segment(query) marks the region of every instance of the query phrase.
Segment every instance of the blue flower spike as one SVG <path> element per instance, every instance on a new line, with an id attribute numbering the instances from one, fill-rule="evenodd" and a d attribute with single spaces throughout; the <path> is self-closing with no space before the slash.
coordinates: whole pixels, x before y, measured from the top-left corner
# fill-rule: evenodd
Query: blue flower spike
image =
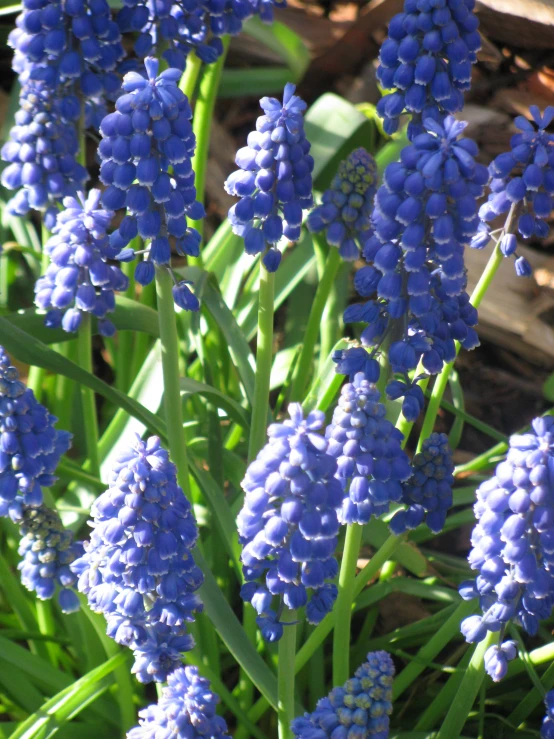
<path id="1" fill-rule="evenodd" d="M 179 666 L 167 678 L 167 686 L 162 688 L 161 696 L 156 704 L 151 705 L 139 712 L 139 726 L 133 728 L 127 734 L 127 739 L 150 739 L 166 737 L 173 739 L 230 739 L 225 720 L 216 714 L 216 709 L 220 699 L 211 689 L 210 682 L 199 675 L 198 668 L 193 666 Z"/>
<path id="2" fill-rule="evenodd" d="M 100 129 L 103 138 L 98 149 L 101 162 L 100 179 L 107 186 L 102 197 L 103 207 L 114 212 L 125 208 L 125 215 L 118 228 L 110 237 L 110 245 L 121 260 L 132 261 L 137 254 L 129 245 L 138 235 L 145 243 L 142 260 L 137 265 L 134 276 L 139 284 L 148 285 L 154 280 L 156 267 L 170 270 L 175 284 L 174 297 L 177 304 L 186 310 L 198 310 L 199 304 L 186 282 L 177 280 L 170 266 L 172 245 L 180 256 L 199 256 L 201 236 L 197 230 L 188 225 L 187 219 L 198 220 L 204 217 L 204 207 L 197 201 L 191 160 L 196 146 L 191 123 L 191 109 L 187 98 L 177 85 L 182 72 L 174 67 L 159 74 L 159 60 L 149 57 L 145 61 L 146 76 L 130 71 L 123 79 L 123 94 L 117 99 L 116 111 L 103 118 Z"/>
<path id="3" fill-rule="evenodd" d="M 544 701 L 546 708 L 546 714 L 541 727 L 540 735 L 541 739 L 554 739 L 554 690 L 550 690 L 546 695 Z"/>
<path id="4" fill-rule="evenodd" d="M 291 727 L 295 739 L 388 739 L 390 718 L 392 711 L 392 688 L 394 673 L 394 666 L 390 655 L 383 650 L 367 654 L 367 661 L 356 670 L 354 677 L 350 679 L 341 687 L 335 687 L 328 696 L 318 701 L 316 709 L 311 713 L 297 718 L 292 722 Z"/>
<path id="5" fill-rule="evenodd" d="M 339 528 L 337 510 L 341 505 L 343 497 L 341 483 L 334 477 L 338 463 L 327 452 L 327 441 L 321 433 L 324 425 L 324 413 L 314 410 L 304 419 L 301 405 L 294 403 L 289 406 L 289 418 L 268 428 L 268 442 L 248 468 L 242 486 L 245 492 L 244 505 L 237 518 L 239 539 L 243 548 L 241 558 L 245 580 L 241 593 L 243 600 L 252 604 L 258 614 L 257 623 L 265 640 L 279 641 L 287 624 L 281 621 L 283 606 L 296 610 L 306 606 L 306 617 L 309 623 L 318 624 L 332 608 L 337 595 L 336 585 L 332 583 L 339 570 L 334 556 Z"/>
<path id="6" fill-rule="evenodd" d="M 177 483 L 175 467 L 156 436 L 143 441 L 137 436 L 133 444 L 119 456 L 112 470 L 109 489 L 96 499 L 91 510 L 93 519 L 90 541 L 86 542 L 84 555 L 72 564 L 71 569 L 79 577 L 78 587 L 87 597 L 92 610 L 107 617 L 107 634 L 118 643 L 134 650 L 135 662 L 132 671 L 140 682 L 164 682 L 171 671 L 180 665 L 181 653 L 194 648 L 194 641 L 186 627 L 202 609 L 202 604 L 196 592 L 204 580 L 191 552 L 199 535 L 191 507 Z"/>
<path id="7" fill-rule="evenodd" d="M 500 644 L 489 648 L 485 655 L 485 667 L 492 680 L 499 681 L 506 675 L 508 662 L 516 656 L 516 645 L 510 640 L 505 640 L 505 631 L 512 620 L 531 635 L 536 634 L 541 620 L 549 618 L 554 602 L 553 572 L 554 562 L 554 481 L 552 475 L 554 464 L 554 418 L 542 417 L 534 420 L 528 433 L 512 436 L 506 460 L 497 466 L 495 476 L 480 485 L 477 491 L 477 500 L 474 510 L 477 521 L 471 540 L 473 547 L 468 558 L 471 568 L 480 572 L 474 580 L 461 583 L 460 593 L 466 601 L 479 597 L 482 614 L 468 617 L 462 622 L 461 631 L 468 642 L 481 642 L 489 632 L 500 632 Z"/>
<path id="8" fill-rule="evenodd" d="M 337 173 L 333 179 L 330 188 L 323 193 L 321 205 L 314 208 L 308 215 L 307 224 L 310 231 L 314 233 L 324 232 L 327 243 L 338 248 L 341 256 L 345 261 L 352 261 L 359 258 L 361 249 L 371 234 L 371 216 L 373 201 L 377 187 L 377 166 L 372 156 L 364 148 L 357 148 L 339 166 Z"/>
<path id="9" fill-rule="evenodd" d="M 256 130 L 248 135 L 247 145 L 238 151 L 235 160 L 239 169 L 230 175 L 225 184 L 226 192 L 241 199 L 229 209 L 229 218 L 234 233 L 243 238 L 246 253 L 253 255 L 261 254 L 264 266 L 270 272 L 276 272 L 281 261 L 281 251 L 276 247 L 283 238 L 294 243 L 300 238 L 303 211 L 313 205 L 312 182 L 313 158 L 309 155 L 310 145 L 305 135 L 303 113 L 307 107 L 305 102 L 295 94 L 295 85 L 288 82 L 284 89 L 283 103 L 274 98 L 263 97 L 259 103 L 265 113 L 257 119 Z"/>

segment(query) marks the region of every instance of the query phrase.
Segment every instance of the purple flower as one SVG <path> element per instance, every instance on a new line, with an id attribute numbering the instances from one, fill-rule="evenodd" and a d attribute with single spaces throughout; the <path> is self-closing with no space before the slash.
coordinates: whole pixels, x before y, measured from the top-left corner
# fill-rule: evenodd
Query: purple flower
<path id="1" fill-rule="evenodd" d="M 546 715 L 542 723 L 540 735 L 541 739 L 554 739 L 554 690 L 550 690 L 546 695 L 544 701 L 546 708 Z"/>

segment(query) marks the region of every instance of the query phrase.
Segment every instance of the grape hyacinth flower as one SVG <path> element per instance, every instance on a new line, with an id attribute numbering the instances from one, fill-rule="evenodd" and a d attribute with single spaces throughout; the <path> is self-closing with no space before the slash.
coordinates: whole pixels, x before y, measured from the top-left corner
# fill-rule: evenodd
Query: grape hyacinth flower
<path id="1" fill-rule="evenodd" d="M 380 393 L 376 386 L 369 383 L 362 373 L 357 373 L 352 382 L 344 385 L 331 422 L 325 431 L 328 444 L 327 453 L 337 460 L 337 477 L 345 494 L 339 512 L 339 521 L 343 524 L 367 524 L 372 516 L 378 516 L 388 511 L 390 502 L 398 502 L 402 494 L 402 483 L 412 474 L 407 456 L 401 447 L 403 436 L 386 417 L 386 408 L 380 401 Z"/>
<path id="2" fill-rule="evenodd" d="M 546 695 L 544 701 L 546 708 L 546 715 L 542 723 L 540 734 L 541 739 L 554 739 L 554 690 L 550 690 Z"/>
<path id="3" fill-rule="evenodd" d="M 9 516 L 16 522 L 22 517 L 22 506 L 40 506 L 43 501 L 42 487 L 50 487 L 56 480 L 54 474 L 60 458 L 69 448 L 72 434 L 55 428 L 56 418 L 41 404 L 37 401 L 32 390 L 27 388 L 19 378 L 19 372 L 12 364 L 5 350 L 0 346 L 0 517 Z"/>
<path id="4" fill-rule="evenodd" d="M 72 564 L 71 569 L 79 576 L 78 589 L 87 595 L 91 610 L 106 615 L 107 633 L 117 642 L 134 650 L 135 662 L 132 670 L 140 682 L 165 681 L 169 673 L 180 664 L 180 653 L 194 648 L 194 640 L 185 627 L 203 607 L 196 592 L 204 579 L 193 558 L 192 551 L 199 534 L 190 505 L 177 483 L 175 467 L 157 437 L 150 437 L 145 443 L 137 436 L 133 444 L 121 454 L 113 467 L 109 481 L 110 487 L 92 505 L 92 532 L 83 556 Z"/>
<path id="5" fill-rule="evenodd" d="M 415 137 L 412 144 L 402 150 L 400 161 L 391 164 L 386 168 L 382 185 L 377 192 L 372 220 L 374 234 L 365 244 L 363 254 L 368 264 L 357 271 L 354 282 L 360 296 L 371 298 L 368 302 L 349 306 L 344 315 L 345 323 L 362 322 L 367 324 L 361 336 L 362 345 L 369 348 L 373 358 L 385 339 L 391 340 L 387 355 L 393 372 L 401 376 L 388 385 L 387 394 L 393 399 L 404 397 L 403 411 L 407 420 L 415 420 L 423 405 L 423 394 L 409 374 L 420 361 L 428 374 L 436 374 L 456 356 L 455 341 L 459 341 L 464 348 L 471 349 L 479 344 L 475 328 L 478 313 L 470 304 L 465 288 L 467 283 L 463 252 L 478 228 L 477 202 L 488 179 L 487 168 L 475 162 L 477 147 L 473 140 L 459 137 L 467 124 L 448 117 L 442 126 L 431 119 L 424 120 L 425 132 Z"/>
<path id="6" fill-rule="evenodd" d="M 483 615 L 470 616 L 462 622 L 462 632 L 468 642 L 478 642 L 484 639 L 488 631 L 500 632 L 500 645 L 489 648 L 485 655 L 486 670 L 494 680 L 500 680 L 506 674 L 507 662 L 515 657 L 516 649 L 513 641 L 503 641 L 509 622 L 514 621 L 531 635 L 537 634 L 540 620 L 550 617 L 554 600 L 554 581 L 552 573 L 554 558 L 554 418 L 542 417 L 534 420 L 528 433 L 512 436 L 506 459 L 497 466 L 495 476 L 480 485 L 477 491 L 477 503 L 473 506 L 477 521 L 471 540 L 473 548 L 468 557 L 472 569 L 480 571 L 475 580 L 462 583 L 460 593 L 466 601 L 479 596 Z"/>
<path id="7" fill-rule="evenodd" d="M 282 105 L 277 99 L 265 97 L 259 101 L 265 113 L 257 119 L 256 130 L 248 135 L 247 145 L 238 151 L 235 160 L 239 169 L 230 175 L 225 184 L 226 192 L 241 199 L 229 211 L 229 218 L 234 233 L 244 238 L 245 252 L 252 255 L 263 254 L 262 261 L 268 272 L 276 272 L 281 260 L 281 253 L 277 246 L 283 236 L 290 242 L 296 242 L 300 238 L 303 210 L 310 208 L 313 202 L 312 183 L 313 158 L 309 155 L 310 145 L 305 136 L 303 114 L 307 104 L 295 94 L 295 85 L 286 83 Z"/>
<path id="8" fill-rule="evenodd" d="M 36 593 L 40 600 L 50 600 L 58 590 L 57 596 L 62 612 L 69 613 L 77 611 L 80 606 L 79 601 L 74 589 L 77 579 L 70 569 L 70 564 L 83 554 L 82 542 L 74 541 L 72 532 L 64 528 L 58 514 L 44 505 L 33 507 L 23 505 L 16 521 L 20 527 L 21 539 L 18 551 L 23 560 L 17 565 L 21 573 L 21 581 L 27 589 Z"/>
<path id="9" fill-rule="evenodd" d="M 64 197 L 64 210 L 58 212 L 52 236 L 45 245 L 45 253 L 49 256 L 51 263 L 35 285 L 35 304 L 40 308 L 48 311 L 45 322 L 48 327 L 61 327 L 67 332 L 78 331 L 83 313 L 90 313 L 99 319 L 98 326 L 100 334 L 111 337 L 115 332 L 115 325 L 105 317 L 115 309 L 115 291 L 124 291 L 128 285 L 128 280 L 119 267 L 108 263 L 115 255 L 109 244 L 107 232 L 113 213 L 99 208 L 101 193 L 98 189 L 92 189 L 86 198 L 81 192 L 77 197 Z"/>
<path id="10" fill-rule="evenodd" d="M 193 666 L 186 666 L 175 669 L 167 678 L 168 685 L 162 689 L 161 696 L 156 704 L 151 705 L 139 712 L 139 726 L 133 728 L 127 734 L 127 739 L 150 739 L 166 737 L 174 739 L 230 739 L 225 720 L 216 714 L 216 709 L 220 699 L 211 689 L 210 682 L 199 675 L 198 668 Z"/>
<path id="11" fill-rule="evenodd" d="M 361 249 L 371 234 L 371 215 L 377 182 L 377 168 L 374 158 L 363 148 L 358 148 L 352 152 L 340 165 L 329 189 L 324 192 L 321 205 L 314 208 L 308 215 L 307 224 L 310 231 L 316 234 L 324 231 L 327 243 L 338 248 L 340 256 L 345 260 L 352 261 L 359 257 Z"/>
<path id="12" fill-rule="evenodd" d="M 448 511 L 452 505 L 452 490 L 454 465 L 452 459 L 452 452 L 445 434 L 435 432 L 423 442 L 421 450 L 412 459 L 412 475 L 403 486 L 401 502 L 408 507 L 404 510 L 400 510 L 395 513 L 389 524 L 391 531 L 397 535 L 416 528 L 424 522 L 437 535 L 443 529 Z"/>
<path id="13" fill-rule="evenodd" d="M 182 73 L 176 69 L 167 69 L 158 76 L 159 60 L 150 57 L 145 60 L 147 78 L 136 72 L 126 73 L 122 85 L 124 92 L 117 100 L 116 111 L 103 118 L 100 130 L 103 138 L 98 149 L 101 162 L 100 179 L 107 187 L 102 196 L 103 207 L 113 211 L 125 208 L 126 214 L 119 227 L 111 236 L 111 247 L 120 250 L 118 259 L 129 261 L 135 258 L 135 251 L 127 245 L 138 235 L 148 243 L 144 258 L 136 267 L 135 278 L 143 286 L 154 281 L 156 267 L 170 269 L 172 242 L 180 255 L 198 256 L 201 238 L 199 232 L 187 225 L 187 217 L 197 221 L 204 216 L 203 206 L 197 201 L 191 160 L 195 147 L 195 139 L 190 121 L 192 114 L 188 99 L 177 85 Z M 198 310 L 200 304 L 185 281 L 177 282 L 171 271 L 175 284 L 173 291 L 175 302 L 185 310 Z"/>
<path id="14" fill-rule="evenodd" d="M 2 172 L 1 184 L 9 190 L 18 190 L 7 204 L 8 213 L 22 217 L 32 209 L 44 212 L 44 226 L 50 230 L 54 227 L 57 210 L 56 204 L 66 196 L 74 194 L 83 188 L 88 175 L 84 167 L 77 162 L 78 142 L 75 128 L 72 122 L 72 110 L 67 110 L 59 99 L 43 84 L 29 82 L 22 88 L 19 100 L 20 108 L 15 115 L 15 123 L 10 132 L 10 139 L 2 146 L 1 157 L 8 165 Z"/>
<path id="15" fill-rule="evenodd" d="M 282 637 L 284 624 L 280 620 L 284 605 L 293 611 L 305 606 L 308 623 L 318 624 L 332 608 L 337 595 L 336 585 L 328 581 L 335 579 L 338 569 L 334 555 L 339 527 L 336 510 L 340 507 L 343 497 L 341 485 L 334 476 L 337 466 L 335 459 L 327 453 L 327 441 L 321 434 L 324 424 L 324 413 L 314 410 L 304 419 L 301 404 L 293 403 L 288 407 L 290 419 L 270 425 L 268 429 L 268 442 L 248 468 L 242 486 L 245 492 L 244 505 L 237 518 L 239 540 L 243 547 L 241 558 L 246 583 L 242 586 L 241 597 L 255 608 L 258 614 L 257 622 L 266 641 L 277 641 Z"/>
<path id="16" fill-rule="evenodd" d="M 554 182 L 554 135 L 545 132 L 554 118 L 554 107 L 548 106 L 542 115 L 538 107 L 534 105 L 529 108 L 533 122 L 528 121 L 524 116 L 518 116 L 515 120 L 515 125 L 521 131 L 512 137 L 510 151 L 499 155 L 490 165 L 489 170 L 492 179 L 490 184 L 491 192 L 486 203 L 481 206 L 479 213 L 484 222 L 471 244 L 474 248 L 484 248 L 496 232 L 491 233 L 487 224 L 505 213 L 509 213 L 506 225 L 503 229 L 499 240 L 500 249 L 506 258 L 514 255 L 516 273 L 521 276 L 531 276 L 531 265 L 526 258 L 517 254 L 516 230 L 524 240 L 535 236 L 540 239 L 546 238 L 549 232 L 548 219 L 553 208 Z"/>
<path id="17" fill-rule="evenodd" d="M 295 739 L 385 739 L 389 736 L 389 717 L 392 712 L 392 688 L 394 673 L 394 665 L 389 654 L 385 651 L 369 652 L 366 662 L 357 669 L 353 678 L 349 679 L 342 687 L 335 687 L 328 696 L 318 701 L 316 709 L 311 713 L 294 719 L 291 726 Z"/>
<path id="18" fill-rule="evenodd" d="M 388 37 L 381 46 L 377 74 L 378 81 L 385 90 L 395 90 L 383 96 L 377 106 L 377 111 L 384 120 L 384 129 L 390 135 L 398 129 L 400 116 L 404 113 L 412 114 L 408 127 L 408 136 L 411 140 L 423 130 L 421 124 L 427 117 L 441 123 L 446 115 L 460 111 L 463 106 L 463 92 L 470 87 L 472 66 L 477 60 L 476 52 L 480 49 L 479 22 L 474 12 L 475 0 L 405 0 L 403 11 L 392 18 L 388 30 Z"/>

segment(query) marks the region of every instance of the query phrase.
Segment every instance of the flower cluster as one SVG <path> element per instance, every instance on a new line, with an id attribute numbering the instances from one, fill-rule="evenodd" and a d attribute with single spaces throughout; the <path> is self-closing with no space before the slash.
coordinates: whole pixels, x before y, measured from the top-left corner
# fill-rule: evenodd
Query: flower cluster
<path id="1" fill-rule="evenodd" d="M 342 258 L 348 261 L 357 259 L 363 246 L 371 233 L 371 215 L 377 182 L 377 167 L 374 159 L 364 148 L 358 148 L 352 152 L 340 165 L 329 189 L 324 192 L 321 203 L 308 214 L 307 224 L 310 231 L 316 233 L 324 231 L 327 243 L 338 248 Z"/>
<path id="2" fill-rule="evenodd" d="M 383 650 L 367 654 L 367 661 L 358 668 L 353 678 L 349 679 L 342 687 L 335 687 L 328 696 L 319 701 L 314 712 L 295 719 L 291 726 L 295 739 L 387 739 L 389 732 L 389 717 L 392 712 L 392 686 L 394 674 L 394 666 L 390 655 Z"/>
<path id="3" fill-rule="evenodd" d="M 176 69 L 168 69 L 158 76 L 159 60 L 150 57 L 145 60 L 147 78 L 136 72 L 126 73 L 122 85 L 124 92 L 117 100 L 115 112 L 106 116 L 101 123 L 102 140 L 99 147 L 101 162 L 100 179 L 107 187 L 102 196 L 103 207 L 113 211 L 125 208 L 126 214 L 117 230 L 112 234 L 111 245 L 120 251 L 119 258 L 125 261 L 133 260 L 136 252 L 127 245 L 138 235 L 150 244 L 145 257 L 136 267 L 135 277 L 140 284 L 147 285 L 155 278 L 155 265 L 169 268 L 172 240 L 179 255 L 198 256 L 201 237 L 198 231 L 188 226 L 187 217 L 197 220 L 204 216 L 203 206 L 197 201 L 191 160 L 195 147 L 195 139 L 190 120 L 192 115 L 188 99 L 176 85 L 182 73 Z M 184 281 L 175 285 L 173 292 L 176 303 L 186 310 L 198 310 L 198 301 Z"/>
<path id="4" fill-rule="evenodd" d="M 21 573 L 21 581 L 27 589 L 36 593 L 39 599 L 44 600 L 52 598 L 59 585 L 58 600 L 62 611 L 67 614 L 78 610 L 80 606 L 78 598 L 73 588 L 77 579 L 70 569 L 70 564 L 82 555 L 83 549 L 81 542 L 74 541 L 72 532 L 64 528 L 58 514 L 42 504 L 38 507 L 23 506 L 20 515 L 16 521 L 20 527 L 21 539 L 18 551 L 22 558 L 18 566 Z"/>
<path id="5" fill-rule="evenodd" d="M 108 263 L 108 259 L 115 256 L 109 245 L 107 232 L 113 213 L 99 208 L 101 192 L 93 188 L 85 201 L 84 195 L 79 193 L 78 198 L 66 197 L 63 202 L 65 209 L 58 213 L 52 236 L 45 245 L 45 251 L 52 262 L 35 285 L 35 304 L 40 308 L 48 311 L 45 321 L 49 327 L 61 327 L 69 332 L 78 330 L 84 312 L 90 313 L 99 319 L 99 332 L 105 336 L 113 335 L 116 327 L 105 316 L 116 308 L 114 291 L 126 290 L 129 281 L 119 267 Z"/>
<path id="6" fill-rule="evenodd" d="M 462 622 L 462 632 L 468 642 L 475 642 L 484 639 L 488 631 L 500 632 L 500 647 L 490 647 L 485 656 L 487 672 L 497 681 L 506 674 L 507 662 L 515 656 L 515 646 L 512 641 L 502 642 L 508 623 L 513 620 L 520 624 L 527 633 L 534 635 L 538 629 L 540 620 L 550 617 L 554 600 L 554 581 L 552 573 L 554 558 L 554 480 L 552 472 L 554 465 L 554 418 L 536 418 L 529 433 L 512 436 L 506 460 L 497 466 L 495 476 L 481 485 L 477 492 L 477 502 L 474 508 L 477 521 L 471 539 L 473 548 L 468 558 L 472 568 L 480 572 L 474 581 L 463 582 L 459 591 L 465 600 L 479 597 L 483 616 L 473 615 Z"/>
<path id="7" fill-rule="evenodd" d="M 412 475 L 403 487 L 401 502 L 408 507 L 404 510 L 400 510 L 395 513 L 389 524 L 392 532 L 397 535 L 416 528 L 424 522 L 435 533 L 439 533 L 444 526 L 447 512 L 452 504 L 453 466 L 452 455 L 447 436 L 441 433 L 434 433 L 423 442 L 421 450 L 412 459 Z"/>
<path id="8" fill-rule="evenodd" d="M 466 349 L 474 348 L 479 343 L 474 327 L 477 322 L 477 312 L 470 304 L 465 288 L 467 283 L 463 254 L 464 246 L 470 242 L 479 224 L 476 200 L 483 192 L 488 176 L 486 168 L 476 163 L 477 146 L 472 140 L 459 137 L 466 124 L 447 116 L 443 126 L 430 119 L 424 120 L 425 132 L 415 136 L 412 144 L 402 149 L 400 160 L 386 167 L 383 183 L 377 192 L 372 221 L 375 233 L 364 246 L 364 258 L 371 264 L 360 269 L 355 276 L 355 287 L 362 297 L 372 297 L 367 303 L 348 306 L 344 316 L 345 322 L 363 322 L 368 324 L 361 335 L 362 343 L 376 352 L 386 336 L 391 340 L 388 356 L 392 369 L 404 379 L 393 382 L 387 391 L 392 398 L 406 397 L 402 410 L 408 420 L 415 420 L 421 408 L 424 398 L 407 375 L 421 361 L 427 373 L 436 374 L 456 356 L 455 339 Z"/>
<path id="9" fill-rule="evenodd" d="M 230 739 L 225 719 L 215 714 L 219 698 L 211 689 L 210 682 L 200 676 L 197 667 L 188 666 L 175 669 L 167 678 L 168 685 L 162 689 L 161 696 L 156 704 L 151 705 L 139 712 L 140 725 L 130 730 L 127 735 L 127 739 L 154 739 L 154 737 L 170 737 L 174 739 Z"/>
<path id="10" fill-rule="evenodd" d="M 474 248 L 483 248 L 489 241 L 492 235 L 487 224 L 499 216 L 509 212 L 507 227 L 503 231 L 499 243 L 502 253 L 507 257 L 515 256 L 515 268 L 518 275 L 529 276 L 532 268 L 525 257 L 517 255 L 516 229 L 525 240 L 535 236 L 541 239 L 547 237 L 549 230 L 548 219 L 553 208 L 554 180 L 554 135 L 545 132 L 554 118 L 554 107 L 548 106 L 542 115 L 537 106 L 530 106 L 533 123 L 519 115 L 514 121 L 520 131 L 511 138 L 511 150 L 496 157 L 489 168 L 492 179 L 490 184 L 491 192 L 486 203 L 481 208 L 479 214 L 484 223 L 471 243 Z"/>
<path id="11" fill-rule="evenodd" d="M 554 690 L 550 690 L 546 695 L 544 701 L 546 708 L 546 715 L 542 723 L 540 735 L 541 739 L 554 739 Z"/>
<path id="12" fill-rule="evenodd" d="M 398 129 L 400 116 L 407 111 L 412 115 L 407 134 L 411 138 L 421 132 L 421 123 L 426 118 L 433 118 L 439 123 L 446 114 L 458 112 L 463 106 L 463 91 L 470 88 L 472 64 L 477 61 L 476 52 L 480 49 L 479 22 L 474 12 L 475 0 L 404 0 L 404 10 L 393 18 L 389 24 L 388 35 L 380 50 L 377 78 L 384 89 L 394 91 L 382 97 L 377 106 L 378 113 L 384 120 L 385 131 L 390 134 Z"/>
<path id="13" fill-rule="evenodd" d="M 10 516 L 17 521 L 22 517 L 22 506 L 39 506 L 43 503 L 42 488 L 51 486 L 56 479 L 54 473 L 60 458 L 70 446 L 71 436 L 68 432 L 55 430 L 56 418 L 36 400 L 33 392 L 20 381 L 18 371 L 12 364 L 6 352 L 0 346 L 0 516 Z"/>
<path id="14" fill-rule="evenodd" d="M 289 419 L 268 428 L 268 442 L 248 468 L 242 486 L 245 492 L 244 504 L 237 521 L 240 542 L 243 547 L 241 557 L 246 582 L 241 591 L 244 600 L 251 603 L 259 615 L 257 621 L 265 640 L 276 641 L 283 635 L 283 624 L 280 619 L 284 605 L 293 610 L 306 606 L 307 621 L 318 624 L 332 608 L 337 595 L 337 587 L 328 581 L 334 579 L 337 573 L 337 563 L 334 557 L 339 527 L 336 509 L 340 507 L 343 496 L 341 484 L 334 476 L 337 466 L 335 459 L 327 453 L 327 442 L 320 432 L 324 424 L 324 413 L 315 410 L 304 419 L 301 405 L 294 403 L 289 406 Z M 274 599 L 278 599 L 277 611 L 273 606 Z"/>
<path id="15" fill-rule="evenodd" d="M 199 533 L 189 504 L 177 483 L 175 468 L 156 436 L 144 442 L 137 436 L 133 445 L 119 457 L 112 470 L 109 489 L 94 501 L 91 511 L 93 517 L 91 538 L 85 545 L 85 554 L 72 564 L 72 570 L 79 576 L 78 589 L 87 595 L 90 606 L 95 612 L 104 613 L 107 620 L 107 633 L 117 642 L 134 649 L 135 661 L 133 671 L 141 682 L 165 681 L 170 671 L 180 664 L 180 653 L 191 649 L 195 643 L 185 627 L 203 606 L 195 593 L 204 579 L 191 554 Z"/>
<path id="16" fill-rule="evenodd" d="M 344 385 L 331 422 L 326 431 L 329 446 L 327 452 L 337 460 L 337 478 L 345 492 L 338 518 L 342 524 L 367 524 L 372 516 L 378 516 L 387 511 L 391 502 L 398 502 L 402 494 L 402 482 L 410 476 L 411 471 L 408 459 L 401 447 L 403 436 L 385 417 L 386 409 L 380 401 L 380 393 L 376 386 L 369 383 L 362 373 L 357 373 L 352 382 Z"/>
<path id="17" fill-rule="evenodd" d="M 88 176 L 84 167 L 76 161 L 78 142 L 71 116 L 76 112 L 70 107 L 66 106 L 44 85 L 30 82 L 22 88 L 19 101 L 20 107 L 15 116 L 15 123 L 10 132 L 10 139 L 2 146 L 1 157 L 8 165 L 2 172 L 2 185 L 8 189 L 18 191 L 7 205 L 8 212 L 22 217 L 32 209 L 44 211 L 44 224 L 49 230 L 54 226 L 57 211 L 56 204 L 66 196 L 71 195 L 82 189 Z"/>
<path id="18" fill-rule="evenodd" d="M 276 246 L 283 236 L 291 242 L 297 242 L 301 233 L 302 211 L 312 206 L 312 173 L 314 162 L 309 154 L 310 144 L 305 136 L 303 114 L 307 104 L 299 97 L 294 95 L 295 85 L 288 83 L 285 87 L 282 105 L 277 99 L 264 97 L 259 102 L 265 113 L 257 119 L 256 131 L 249 134 L 246 147 L 241 148 L 237 153 L 235 161 L 239 169 L 230 175 L 225 184 L 225 191 L 241 199 L 229 211 L 229 217 L 234 233 L 244 238 L 246 253 L 253 255 L 263 253 L 262 262 L 269 272 L 276 272 L 281 260 L 281 253 Z"/>

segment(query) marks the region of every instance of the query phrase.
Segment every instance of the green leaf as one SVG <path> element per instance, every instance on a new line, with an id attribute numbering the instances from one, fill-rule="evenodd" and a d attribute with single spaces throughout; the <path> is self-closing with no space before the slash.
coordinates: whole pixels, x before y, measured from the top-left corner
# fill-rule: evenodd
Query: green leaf
<path id="1" fill-rule="evenodd" d="M 162 437 L 166 437 L 165 423 L 160 419 L 137 402 L 83 369 L 73 362 L 54 351 L 34 337 L 15 326 L 4 318 L 0 318 L 0 342 L 6 350 L 18 359 L 28 364 L 44 368 L 55 373 L 68 377 L 98 393 L 118 407 L 123 409 Z"/>
<path id="2" fill-rule="evenodd" d="M 230 418 L 245 429 L 249 429 L 250 423 L 249 416 L 243 407 L 233 399 L 213 386 L 195 380 L 190 378 L 180 378 L 181 395 L 183 399 L 191 395 L 197 394 L 201 395 L 211 401 L 215 406 L 224 410 Z"/>

